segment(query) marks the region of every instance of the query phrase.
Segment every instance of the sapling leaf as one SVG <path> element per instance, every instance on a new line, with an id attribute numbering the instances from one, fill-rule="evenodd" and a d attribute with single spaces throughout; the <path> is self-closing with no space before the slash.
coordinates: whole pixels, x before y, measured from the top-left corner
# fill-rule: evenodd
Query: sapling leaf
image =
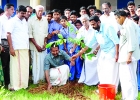
<path id="1" fill-rule="evenodd" d="M 46 47 L 46 48 L 50 48 L 51 46 L 54 42 L 51 42 L 47 44 Z"/>
<path id="2" fill-rule="evenodd" d="M 59 32 L 58 37 L 61 39 L 63 39 L 62 33 L 61 35 Z"/>

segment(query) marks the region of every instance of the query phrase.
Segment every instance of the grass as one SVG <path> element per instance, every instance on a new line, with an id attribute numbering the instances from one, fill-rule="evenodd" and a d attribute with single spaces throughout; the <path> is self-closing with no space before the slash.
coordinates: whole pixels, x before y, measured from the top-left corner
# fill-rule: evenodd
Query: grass
<path id="1" fill-rule="evenodd" d="M 18 91 L 12 91 L 12 92 L 3 88 L 2 86 L 0 89 L 0 100 L 71 100 L 71 99 L 67 97 L 67 96 L 60 93 L 52 94 L 47 93 L 45 92 L 41 94 L 32 94 L 27 91 L 30 89 L 36 87 L 36 85 L 31 85 L 30 84 L 29 89 L 25 90 L 27 89 L 22 89 Z M 91 99 L 86 99 L 89 100 L 99 100 L 99 96 L 93 92 L 93 91 L 97 89 L 97 87 L 93 86 L 88 86 L 84 85 L 82 94 L 87 97 Z M 116 100 L 120 100 L 121 98 L 121 93 L 119 92 L 116 97 Z M 139 95 L 138 100 L 140 100 L 140 92 Z"/>

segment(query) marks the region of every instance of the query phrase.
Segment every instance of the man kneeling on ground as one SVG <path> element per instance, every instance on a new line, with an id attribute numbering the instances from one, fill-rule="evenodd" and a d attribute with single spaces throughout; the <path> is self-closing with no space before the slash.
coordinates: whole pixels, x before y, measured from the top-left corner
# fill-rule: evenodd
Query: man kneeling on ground
<path id="1" fill-rule="evenodd" d="M 71 61 L 71 65 L 74 65 L 75 63 L 65 51 L 61 50 L 59 50 L 58 44 L 57 46 L 54 42 L 51 46 L 51 52 L 47 54 L 46 58 L 45 56 L 44 65 L 45 75 L 48 85 L 48 90 L 49 90 L 53 87 L 51 86 L 56 86 L 56 85 L 58 86 L 65 85 L 67 81 L 67 80 L 69 77 L 69 66 L 64 64 L 64 60 L 66 60 Z"/>

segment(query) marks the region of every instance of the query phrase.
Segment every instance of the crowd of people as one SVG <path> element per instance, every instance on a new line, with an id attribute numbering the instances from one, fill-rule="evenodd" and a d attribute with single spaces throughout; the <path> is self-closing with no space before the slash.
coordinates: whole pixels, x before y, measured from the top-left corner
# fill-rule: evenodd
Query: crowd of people
<path id="1" fill-rule="evenodd" d="M 102 5 L 102 11 L 97 9 L 95 5 L 89 5 L 87 8 L 83 6 L 80 9 L 80 17 L 78 17 L 78 12 L 74 10 L 68 8 L 64 10 L 64 14 L 58 9 L 53 9 L 52 11 L 48 11 L 44 16 L 44 7 L 41 5 L 36 6 L 34 10 L 31 6 L 19 5 L 16 11 L 16 15 L 12 18 L 14 12 L 15 6 L 12 4 L 5 4 L 4 10 L 0 8 L 0 53 L 2 66 L 0 66 L 0 85 L 6 87 L 10 90 L 18 90 L 24 88 L 25 90 L 28 86 L 29 78 L 29 67 L 32 66 L 32 76 L 33 84 L 37 84 L 41 81 L 47 82 L 47 86 L 49 91 L 53 86 L 59 86 L 67 84 L 68 80 L 72 81 L 76 80 L 79 83 L 83 83 L 89 86 L 101 84 L 111 84 L 116 86 L 116 94 L 118 90 L 118 85 L 120 81 L 122 96 L 122 100 L 136 100 L 138 96 L 138 90 L 140 90 L 140 68 L 139 64 L 140 54 L 140 20 L 139 22 L 140 14 L 140 5 L 136 7 L 134 2 L 129 1 L 125 8 L 119 9 L 111 12 L 111 4 L 108 2 L 104 2 Z M 59 34 L 61 34 L 66 41 L 59 45 L 55 42 L 60 39 Z M 69 38 L 76 39 L 81 39 L 80 44 L 69 41 Z M 92 54 L 97 55 L 89 59 L 88 54 Z M 46 49 L 46 45 L 51 43 L 51 47 Z M 82 43 L 86 44 L 83 48 Z M 85 57 L 81 56 L 85 53 Z M 91 50 L 87 52 L 90 48 Z"/>

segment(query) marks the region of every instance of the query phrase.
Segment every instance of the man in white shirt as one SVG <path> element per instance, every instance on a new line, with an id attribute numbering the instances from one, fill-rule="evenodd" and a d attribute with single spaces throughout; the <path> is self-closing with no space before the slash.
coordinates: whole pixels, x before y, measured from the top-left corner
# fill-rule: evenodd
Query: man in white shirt
<path id="1" fill-rule="evenodd" d="M 9 70 L 10 56 L 9 51 L 9 47 L 7 39 L 7 32 L 6 31 L 7 27 L 7 23 L 9 19 L 10 19 L 14 12 L 14 5 L 12 4 L 6 4 L 4 8 L 4 13 L 0 18 L 0 41 L 2 42 L 0 42 L 2 46 L 1 58 L 2 64 L 4 75 L 5 84 L 7 87 L 10 81 Z"/>
<path id="2" fill-rule="evenodd" d="M 29 72 L 29 41 L 28 28 L 28 24 L 25 19 L 25 15 L 27 10 L 25 9 L 27 8 L 22 5 L 20 5 L 17 9 L 17 15 L 13 18 L 9 20 L 7 30 L 7 38 L 10 50 L 10 82 L 9 89 L 14 90 L 18 90 L 24 88 L 25 90 L 28 86 Z"/>
<path id="3" fill-rule="evenodd" d="M 120 11 L 116 11 L 115 14 L 116 19 L 119 24 L 123 26 L 122 27 L 120 31 L 121 35 L 120 35 L 119 52 L 119 60 L 118 58 L 119 66 L 119 74 L 122 91 L 122 100 L 137 100 L 138 94 L 137 78 L 136 74 L 137 66 L 137 62 L 140 58 L 140 53 L 138 37 L 138 29 L 135 23 L 131 20 L 127 18 L 127 15 L 125 11 L 119 10 Z"/>
<path id="4" fill-rule="evenodd" d="M 35 84 L 39 83 L 40 80 L 45 80 L 44 69 L 44 61 L 46 53 L 45 49 L 46 41 L 48 33 L 48 22 L 46 18 L 42 16 L 44 9 L 45 8 L 41 5 L 37 5 L 39 6 L 36 6 L 35 11 L 36 9 L 36 15 L 32 17 L 28 20 L 29 31 L 30 45 L 31 55 L 32 61 L 32 65 L 33 79 L 33 83 Z"/>

